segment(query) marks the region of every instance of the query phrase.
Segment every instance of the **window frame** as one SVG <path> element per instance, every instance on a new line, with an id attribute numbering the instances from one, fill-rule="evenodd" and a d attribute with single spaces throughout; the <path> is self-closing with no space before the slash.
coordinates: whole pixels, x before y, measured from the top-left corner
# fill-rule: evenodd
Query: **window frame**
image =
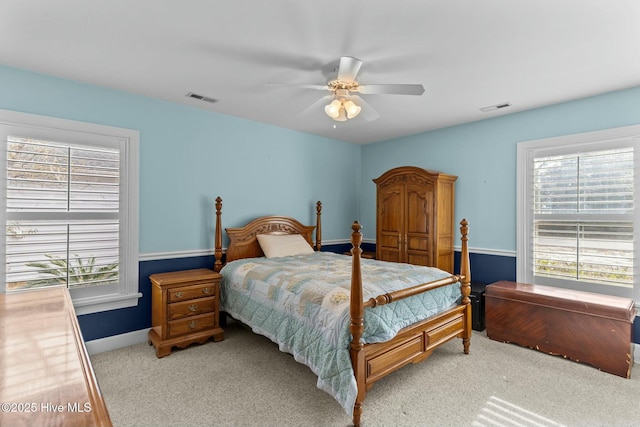
<path id="1" fill-rule="evenodd" d="M 516 281 L 535 284 L 532 263 L 533 256 L 532 244 L 533 208 L 532 183 L 533 159 L 542 156 L 536 154 L 553 150 L 553 154 L 568 154 L 634 146 L 634 202 L 633 216 L 634 235 L 633 252 L 634 271 L 633 288 L 630 293 L 622 288 L 612 287 L 608 288 L 604 285 L 593 285 L 588 282 L 579 282 L 571 283 L 546 280 L 542 284 L 592 292 L 605 293 L 609 295 L 631 297 L 638 307 L 640 302 L 640 158 L 640 125 L 629 126 L 522 142 L 517 144 L 517 240 Z"/>
<path id="2" fill-rule="evenodd" d="M 0 132 L 4 141 L 0 156 L 0 190 L 3 196 L 0 208 L 3 217 L 2 238 L 3 243 L 0 247 L 0 258 L 4 264 L 6 259 L 7 183 L 7 135 L 19 136 L 87 145 L 102 146 L 105 142 L 118 145 L 120 152 L 120 206 L 119 210 L 120 232 L 120 283 L 113 289 L 109 289 L 107 293 L 101 287 L 82 289 L 78 292 L 70 291 L 76 312 L 79 315 L 135 306 L 142 295 L 139 291 L 139 158 L 139 131 L 128 129 L 0 109 Z M 0 293 L 6 293 L 6 266 L 0 267 Z"/>

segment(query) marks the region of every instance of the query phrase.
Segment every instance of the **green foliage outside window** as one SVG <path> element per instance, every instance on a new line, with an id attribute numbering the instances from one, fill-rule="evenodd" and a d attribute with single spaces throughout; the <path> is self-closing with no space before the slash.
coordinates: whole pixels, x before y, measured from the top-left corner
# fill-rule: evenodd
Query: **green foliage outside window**
<path id="1" fill-rule="evenodd" d="M 114 263 L 106 265 L 95 265 L 95 256 L 85 260 L 76 255 L 74 262 L 68 263 L 66 259 L 61 258 L 50 255 L 45 255 L 49 260 L 49 262 L 37 262 L 25 264 L 28 266 L 40 269 L 42 273 L 51 277 L 28 281 L 22 288 L 29 288 L 53 285 L 63 285 L 69 287 L 78 287 L 102 284 L 106 284 L 117 281 L 119 276 L 118 263 Z"/>

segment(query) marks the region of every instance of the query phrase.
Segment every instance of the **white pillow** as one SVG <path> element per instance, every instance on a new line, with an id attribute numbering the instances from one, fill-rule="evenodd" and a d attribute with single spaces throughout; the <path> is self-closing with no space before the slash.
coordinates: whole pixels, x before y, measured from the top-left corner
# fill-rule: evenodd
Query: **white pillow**
<path id="1" fill-rule="evenodd" d="M 280 234 L 276 235 L 258 234 L 257 238 L 261 248 L 267 258 L 280 257 L 303 254 L 310 254 L 314 252 L 313 248 L 309 244 L 301 234 Z"/>

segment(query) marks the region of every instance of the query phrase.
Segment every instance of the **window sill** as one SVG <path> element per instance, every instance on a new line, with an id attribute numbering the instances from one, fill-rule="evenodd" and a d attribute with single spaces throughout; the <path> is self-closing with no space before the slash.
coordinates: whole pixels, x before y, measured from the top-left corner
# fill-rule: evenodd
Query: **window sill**
<path id="1" fill-rule="evenodd" d="M 93 297 L 74 299 L 73 302 L 77 316 L 82 315 L 136 306 L 138 305 L 138 299 L 142 297 L 142 293 L 136 293 L 132 294 L 114 294 L 97 297 Z"/>

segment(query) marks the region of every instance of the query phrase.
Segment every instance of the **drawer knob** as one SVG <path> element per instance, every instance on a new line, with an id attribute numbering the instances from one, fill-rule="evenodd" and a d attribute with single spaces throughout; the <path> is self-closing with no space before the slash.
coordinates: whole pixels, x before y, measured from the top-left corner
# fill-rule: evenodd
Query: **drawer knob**
<path id="1" fill-rule="evenodd" d="M 197 322 L 198 321 L 195 320 L 191 321 L 188 325 L 188 326 L 190 329 L 194 329 L 197 325 Z"/>
<path id="2" fill-rule="evenodd" d="M 183 292 L 179 291 L 175 293 L 175 297 L 180 298 L 183 296 Z"/>
<path id="3" fill-rule="evenodd" d="M 195 312 L 197 310 L 198 306 L 197 304 L 192 304 L 188 306 L 188 310 L 191 312 Z"/>
<path id="4" fill-rule="evenodd" d="M 203 294 L 207 294 L 207 295 L 211 293 L 211 290 L 208 286 L 207 288 L 203 288 L 202 291 Z"/>

